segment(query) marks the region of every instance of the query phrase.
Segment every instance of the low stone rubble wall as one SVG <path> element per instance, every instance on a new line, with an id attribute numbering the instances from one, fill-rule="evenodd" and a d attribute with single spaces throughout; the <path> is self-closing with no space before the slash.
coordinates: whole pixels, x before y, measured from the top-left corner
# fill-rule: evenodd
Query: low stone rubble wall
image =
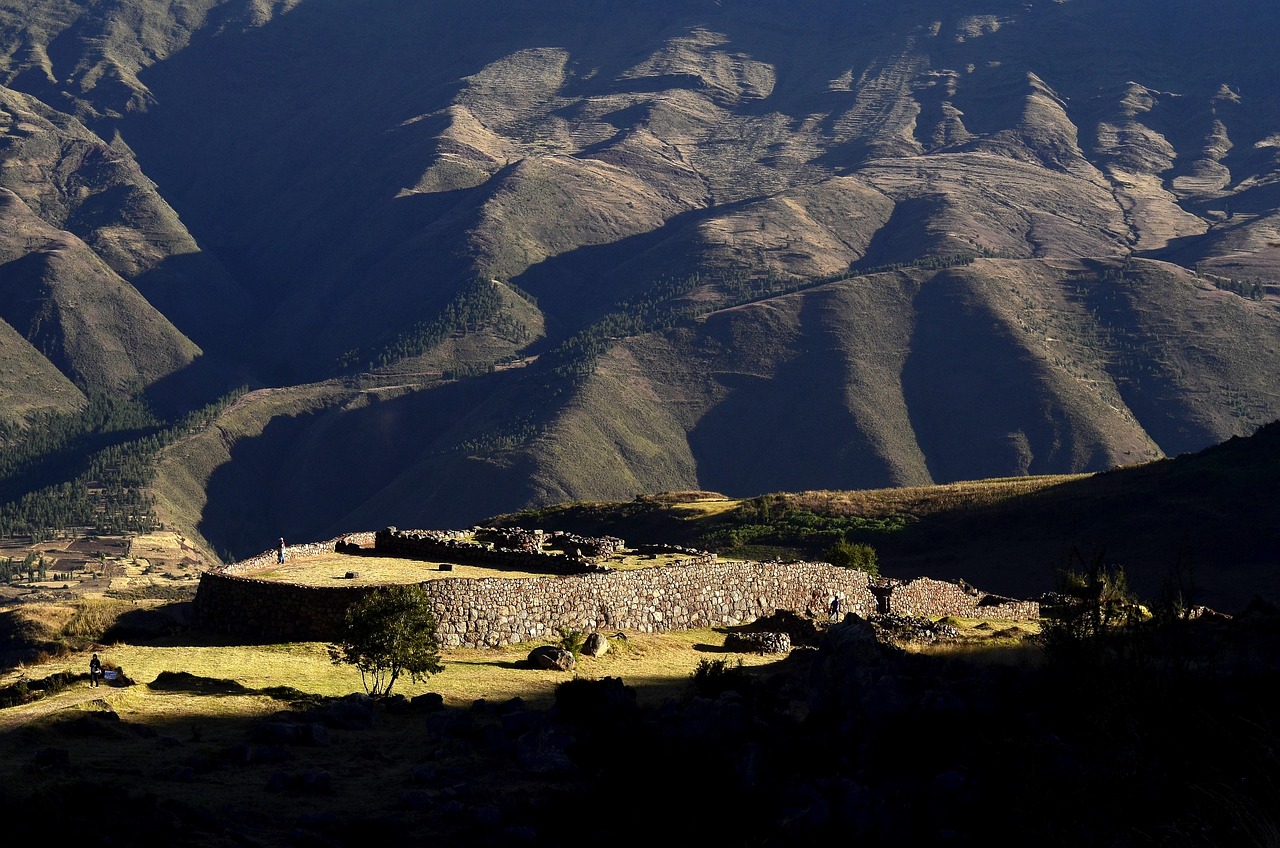
<path id="1" fill-rule="evenodd" d="M 578 574 L 607 569 L 600 567 L 588 556 L 561 552 L 499 547 L 488 547 L 442 535 L 440 531 L 402 531 L 390 526 L 375 533 L 374 554 L 473 565 L 482 565 L 556 574 Z"/>
<path id="2" fill-rule="evenodd" d="M 443 647 L 490 647 L 559 639 L 558 630 L 653 632 L 745 624 L 782 609 L 817 617 L 827 616 L 832 597 L 841 597 L 843 611 L 867 616 L 877 610 L 866 573 L 815 562 L 761 563 L 723 562 L 708 554 L 671 565 L 628 571 L 533 578 L 441 578 L 420 584 L 432 600 Z M 375 587 L 317 587 L 250 579 L 246 563 L 260 561 L 259 568 L 274 562 L 272 553 L 202 576 L 192 613 L 198 627 L 260 641 L 332 641 L 338 638 L 347 606 Z M 957 584 L 923 578 L 898 585 L 889 601 L 894 614 L 920 616 L 996 617 L 1019 620 L 1039 618 L 1038 603 L 994 597 Z M 346 536 L 317 546 L 329 551 Z"/>

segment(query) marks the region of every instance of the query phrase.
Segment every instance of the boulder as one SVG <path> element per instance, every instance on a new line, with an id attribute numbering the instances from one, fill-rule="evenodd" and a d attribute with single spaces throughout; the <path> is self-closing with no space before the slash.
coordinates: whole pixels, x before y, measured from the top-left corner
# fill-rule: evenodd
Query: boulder
<path id="1" fill-rule="evenodd" d="M 599 657 L 604 655 L 609 650 L 610 646 L 608 639 L 598 632 L 591 632 L 586 638 L 581 652 L 593 657 Z"/>
<path id="2" fill-rule="evenodd" d="M 576 666 L 576 661 L 572 652 L 560 647 L 552 645 L 544 645 L 536 648 L 529 654 L 528 661 L 533 668 L 547 670 L 572 671 Z"/>
<path id="3" fill-rule="evenodd" d="M 790 636 L 786 633 L 762 631 L 762 632 L 729 633 L 725 641 L 725 648 L 732 651 L 757 653 L 761 654 L 790 652 L 792 645 Z"/>
<path id="4" fill-rule="evenodd" d="M 555 715 L 568 724 L 600 729 L 628 724 L 639 716 L 639 708 L 635 690 L 625 685 L 621 677 L 606 677 L 600 680 L 574 679 L 557 686 L 555 694 Z"/>

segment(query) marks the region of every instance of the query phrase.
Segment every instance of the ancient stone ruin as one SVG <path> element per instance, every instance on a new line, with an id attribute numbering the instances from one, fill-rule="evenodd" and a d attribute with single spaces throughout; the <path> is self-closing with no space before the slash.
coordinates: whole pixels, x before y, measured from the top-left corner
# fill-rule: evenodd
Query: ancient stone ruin
<path id="1" fill-rule="evenodd" d="M 965 584 L 923 578 L 895 582 L 887 594 L 866 573 L 821 562 L 724 562 L 711 553 L 693 551 L 669 564 L 632 570 L 609 570 L 577 551 L 584 547 L 577 538 L 561 537 L 557 544 L 574 544 L 574 555 L 544 547 L 543 553 L 525 549 L 533 532 L 501 534 L 520 550 L 462 541 L 470 534 L 456 531 L 401 531 L 390 527 L 376 533 L 350 534 L 328 542 L 288 548 L 287 555 L 340 551 L 517 568 L 546 576 L 477 578 L 443 577 L 418 583 L 432 601 L 441 647 L 495 647 L 541 640 L 557 640 L 561 630 L 616 633 L 628 631 L 645 633 L 713 627 L 737 627 L 785 611 L 826 621 L 832 597 L 841 599 L 843 611 L 867 618 L 881 614 L 881 598 L 892 601 L 892 614 L 909 618 L 984 617 L 1018 620 L 1039 619 L 1039 603 L 985 594 Z M 347 608 L 377 586 L 346 584 L 326 587 L 253 579 L 254 572 L 275 569 L 275 551 L 204 573 L 193 605 L 193 621 L 207 630 L 263 641 L 332 641 L 338 638 Z M 585 548 L 597 552 L 622 550 L 622 541 L 605 538 L 599 546 Z M 783 633 L 793 644 L 804 635 L 780 626 L 770 630 Z"/>
<path id="2" fill-rule="evenodd" d="M 623 547 L 623 540 L 612 537 L 592 538 L 557 532 L 550 534 L 518 528 L 475 528 L 469 541 L 453 531 L 412 530 L 402 531 L 393 526 L 376 532 L 372 549 L 344 547 L 338 552 L 450 562 L 457 564 L 490 566 L 553 574 L 607 573 L 610 569 L 599 562 Z"/>

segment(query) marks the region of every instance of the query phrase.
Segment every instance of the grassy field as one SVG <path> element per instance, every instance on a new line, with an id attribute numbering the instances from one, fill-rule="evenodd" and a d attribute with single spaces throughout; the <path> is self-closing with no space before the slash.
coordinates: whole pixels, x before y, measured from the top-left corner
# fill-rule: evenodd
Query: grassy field
<path id="1" fill-rule="evenodd" d="M 356 668 L 331 663 L 326 643 L 289 643 L 270 645 L 223 644 L 186 632 L 145 644 L 87 644 L 84 649 L 0 673 L 0 688 L 63 673 L 74 676 L 72 686 L 37 701 L 0 710 L 0 734 L 57 713 L 100 710 L 106 706 L 135 722 L 164 725 L 180 714 L 190 720 L 258 717 L 281 707 L 263 691 L 283 688 L 322 697 L 337 697 L 364 690 Z M 443 672 L 418 683 L 405 678 L 396 684 L 395 693 L 411 697 L 431 692 L 440 694 L 447 706 L 465 707 L 480 699 L 497 702 L 519 697 L 533 706 L 550 706 L 556 686 L 570 679 L 617 677 L 635 689 L 640 703 L 655 704 L 683 693 L 699 663 L 710 658 L 766 673 L 781 657 L 728 651 L 723 647 L 730 627 L 668 632 L 610 634 L 611 649 L 601 657 L 581 656 L 573 673 L 535 670 L 523 662 L 540 641 L 489 649 L 454 649 L 442 651 Z M 961 633 L 960 641 L 944 645 L 907 647 L 911 650 L 966 656 L 978 662 L 1033 662 L 1037 651 L 1024 640 L 1039 631 L 1034 622 L 948 619 Z M 74 605 L 42 605 L 27 614 L 41 616 L 45 627 L 73 634 L 78 620 L 116 616 L 138 608 L 137 603 L 93 599 Z M 87 674 L 89 656 L 96 651 L 108 668 L 120 668 L 134 686 L 89 688 Z M 151 686 L 168 672 L 221 683 L 236 691 L 212 691 L 206 686 L 185 692 Z"/>
<path id="2" fill-rule="evenodd" d="M 359 821 L 363 814 L 393 805 L 405 786 L 417 784 L 435 794 L 463 779 L 470 789 L 494 800 L 548 791 L 555 781 L 526 785 L 530 777 L 488 764 L 481 747 L 445 743 L 428 731 L 422 713 L 399 715 L 381 711 L 375 726 L 331 731 L 322 744 L 274 746 L 261 741 L 263 729 L 323 697 L 363 692 L 357 670 L 331 664 L 324 643 L 302 643 L 259 646 L 205 645 L 180 640 L 174 644 L 103 646 L 98 652 L 108 666 L 119 666 L 134 685 L 89 687 L 86 677 L 89 653 L 84 651 L 3 675 L 5 686 L 26 675 L 35 680 L 64 670 L 78 676 L 68 688 L 33 703 L 0 710 L 0 787 L 23 787 L 49 799 L 64 797 L 70 785 L 80 786 L 76 802 L 102 805 L 101 820 L 144 818 L 150 813 L 129 813 L 134 806 L 210 810 L 214 816 L 234 818 L 254 834 L 254 845 L 289 844 L 285 822 L 312 820 Z M 464 722 L 485 713 L 477 705 L 521 704 L 535 710 L 551 706 L 556 686 L 569 680 L 618 676 L 634 689 L 642 705 L 684 695 L 699 659 L 712 658 L 764 670 L 779 658 L 723 653 L 723 632 L 707 630 L 655 635 L 631 634 L 600 658 L 581 657 L 574 673 L 535 670 L 521 666 L 532 644 L 487 651 L 450 650 L 443 655 L 444 671 L 422 683 L 402 679 L 394 691 L 407 696 L 436 692 L 458 714 L 436 713 L 437 718 Z M 333 790 L 300 793 L 279 788 L 281 782 L 305 774 L 320 775 Z M 170 844 L 220 846 L 234 844 L 194 832 L 188 823 Z M 448 824 L 435 824 L 436 831 L 446 845 Z M 427 772 L 438 776 L 423 784 Z"/>
<path id="3" fill-rule="evenodd" d="M 293 558 L 285 563 L 252 573 L 254 579 L 313 586 L 350 585 L 373 585 L 393 583 L 416 583 L 431 580 L 455 578 L 493 578 L 514 579 L 548 577 L 548 573 L 509 568 L 449 563 L 452 569 L 442 570 L 443 562 L 391 557 L 368 557 L 330 552 Z M 688 556 L 678 553 L 646 555 L 623 551 L 608 558 L 600 560 L 601 564 L 616 570 L 634 570 L 666 565 Z"/>
<path id="4" fill-rule="evenodd" d="M 83 710 L 86 699 L 106 701 L 115 710 L 142 722 L 165 721 L 181 697 L 172 692 L 157 692 L 147 686 L 164 672 L 185 673 L 197 677 L 229 681 L 251 691 L 285 687 L 328 698 L 363 691 L 358 670 L 330 662 L 326 643 L 294 643 L 259 646 L 175 643 L 132 646 L 124 643 L 102 646 L 97 652 L 106 664 L 122 668 L 136 687 L 88 689 L 87 670 L 91 650 L 81 651 L 40 664 L 9 671 L 0 677 L 0 686 L 65 672 L 83 676 L 85 681 L 41 701 L 0 711 L 0 732 L 40 716 L 64 709 Z M 679 691 L 703 657 L 727 658 L 748 666 L 763 666 L 778 659 L 751 654 L 725 654 L 723 630 L 696 630 L 659 634 L 628 634 L 626 639 L 611 639 L 612 649 L 601 658 L 582 656 L 574 674 L 529 669 L 521 665 L 537 642 L 485 650 L 459 649 L 442 652 L 444 671 L 420 684 L 402 678 L 394 692 L 411 697 L 427 692 L 440 693 L 449 706 L 465 706 L 481 698 L 497 701 L 518 697 L 543 706 L 549 705 L 556 685 L 574 677 L 621 677 L 647 701 L 659 701 Z M 260 708 L 280 709 L 268 698 L 252 693 L 208 699 L 200 691 L 187 694 L 184 711 L 193 718 L 213 706 L 213 717 L 233 713 L 249 716 L 260 714 Z"/>

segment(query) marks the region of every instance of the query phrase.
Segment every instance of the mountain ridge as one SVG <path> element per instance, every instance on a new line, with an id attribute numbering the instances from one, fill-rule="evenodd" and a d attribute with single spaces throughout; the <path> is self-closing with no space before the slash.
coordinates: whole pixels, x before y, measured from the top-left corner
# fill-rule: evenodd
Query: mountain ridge
<path id="1" fill-rule="evenodd" d="M 700 487 L 747 495 L 768 490 L 916 484 L 1012 474 L 1073 473 L 1202 448 L 1280 418 L 1280 108 L 1273 56 L 1255 35 L 1280 19 L 1268 3 L 1238 0 L 1223 14 L 1196 3 L 1013 2 L 809 3 L 799 10 L 774 1 L 589 4 L 568 0 L 534 6 L 223 0 L 83 6 L 66 0 L 0 1 L 0 185 L 16 194 L 5 227 L 35 229 L 71 250 L 56 264 L 15 245 L 0 264 L 1 316 L 78 391 L 141 392 L 169 419 L 245 385 L 270 422 L 248 426 L 226 412 L 186 468 L 178 446 L 166 449 L 155 488 L 185 531 L 225 552 L 261 545 L 246 538 L 318 533 L 345 517 L 452 525 L 528 505 Z M 53 313 L 75 285 L 124 294 L 103 303 L 74 297 L 85 330 L 18 316 Z M 0 375 L 0 393 L 30 398 L 31 350 L 12 348 L 28 364 Z M 477 280 L 520 295 L 478 303 Z"/>

